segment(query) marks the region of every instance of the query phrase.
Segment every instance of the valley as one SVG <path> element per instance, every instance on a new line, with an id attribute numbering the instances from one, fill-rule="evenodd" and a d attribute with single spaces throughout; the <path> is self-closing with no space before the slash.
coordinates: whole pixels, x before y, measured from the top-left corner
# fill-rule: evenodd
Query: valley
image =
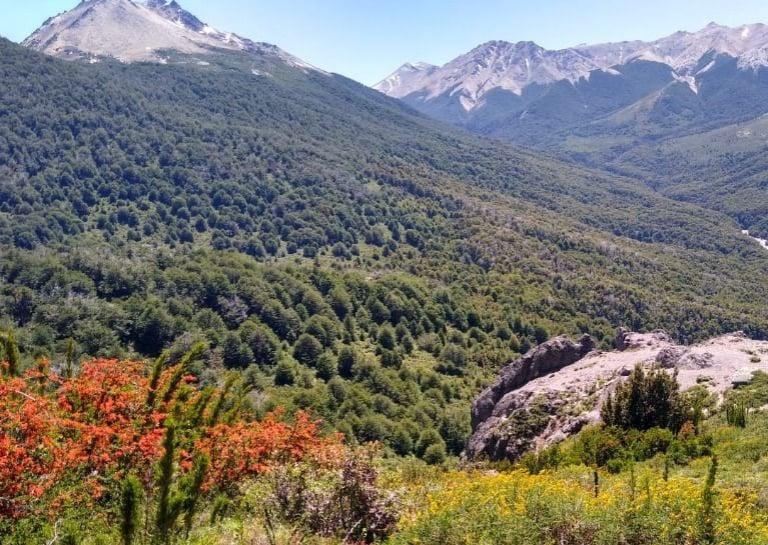
<path id="1" fill-rule="evenodd" d="M 361 544 L 631 544 L 744 545 L 768 544 L 767 478 L 768 374 L 768 220 L 763 167 L 766 26 L 715 26 L 650 42 L 594 45 L 551 51 L 530 42 L 489 42 L 445 66 L 411 63 L 373 88 L 305 61 L 280 47 L 216 29 L 171 0 L 86 0 L 49 20 L 19 44 L 0 37 L 0 542 L 78 545 Z"/>
<path id="2" fill-rule="evenodd" d="M 414 71 L 407 66 L 375 87 L 427 114 L 486 136 L 533 147 L 575 161 L 632 178 L 676 200 L 695 203 L 731 215 L 743 228 L 765 236 L 766 207 L 760 158 L 765 152 L 764 124 L 766 87 L 764 53 L 768 41 L 765 25 L 759 24 L 731 28 L 713 23 L 696 32 L 679 32 L 656 41 L 590 45 L 552 51 L 530 43 L 488 42 L 444 66 Z"/>

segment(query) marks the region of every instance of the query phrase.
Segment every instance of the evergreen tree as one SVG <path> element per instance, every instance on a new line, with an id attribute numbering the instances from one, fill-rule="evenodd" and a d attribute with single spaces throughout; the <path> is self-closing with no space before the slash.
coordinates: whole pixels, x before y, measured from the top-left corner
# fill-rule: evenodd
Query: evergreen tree
<path id="1" fill-rule="evenodd" d="M 676 377 L 672 376 L 662 369 L 655 369 L 647 373 L 639 363 L 633 371 L 627 381 L 620 385 L 613 394 L 606 399 L 601 411 L 602 418 L 607 425 L 627 429 L 646 430 L 656 427 L 667 428 L 677 432 L 692 411 L 679 391 L 679 387 Z"/>
<path id="2" fill-rule="evenodd" d="M 323 345 L 313 336 L 306 334 L 302 334 L 297 341 L 293 350 L 293 355 L 296 360 L 304 365 L 313 366 L 316 364 L 317 360 L 323 351 Z"/>
<path id="3" fill-rule="evenodd" d="M 381 348 L 388 350 L 393 350 L 396 348 L 397 342 L 395 331 L 389 324 L 387 324 L 379 328 L 378 337 L 378 343 Z"/>
<path id="4" fill-rule="evenodd" d="M 277 366 L 275 370 L 274 382 L 276 386 L 289 386 L 294 384 L 296 380 L 296 375 L 293 366 L 286 361 L 281 361 Z"/>
<path id="5" fill-rule="evenodd" d="M 353 347 L 344 346 L 339 353 L 338 362 L 338 372 L 343 378 L 350 379 L 354 376 L 356 367 L 359 363 L 359 356 Z"/>
<path id="6" fill-rule="evenodd" d="M 317 365 L 317 376 L 323 380 L 328 381 L 338 374 L 338 364 L 336 356 L 331 351 L 326 351 L 318 358 Z"/>

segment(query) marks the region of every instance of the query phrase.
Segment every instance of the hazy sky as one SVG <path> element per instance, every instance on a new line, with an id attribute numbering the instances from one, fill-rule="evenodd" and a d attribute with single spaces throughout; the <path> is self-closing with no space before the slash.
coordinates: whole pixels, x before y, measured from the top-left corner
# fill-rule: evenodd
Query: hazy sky
<path id="1" fill-rule="evenodd" d="M 390 0 L 179 0 L 183 6 L 214 27 L 235 32 L 251 39 L 273 43 L 319 67 L 346 75 L 369 85 L 380 80 L 406 61 L 422 61 L 441 64 L 485 41 L 499 39 L 511 41 L 532 40 L 547 48 L 559 48 L 577 44 L 630 39 L 654 39 L 679 30 L 697 30 L 711 21 L 729 25 L 768 21 L 768 0 Z M 0 35 L 19 42 L 40 25 L 47 17 L 75 6 L 79 0 L 0 0 Z"/>

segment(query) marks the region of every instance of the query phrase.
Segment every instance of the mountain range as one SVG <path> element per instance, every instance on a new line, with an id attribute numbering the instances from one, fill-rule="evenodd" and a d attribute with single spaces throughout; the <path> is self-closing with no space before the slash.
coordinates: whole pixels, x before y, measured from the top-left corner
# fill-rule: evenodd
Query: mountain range
<path id="1" fill-rule="evenodd" d="M 488 42 L 442 67 L 407 64 L 375 87 L 424 113 L 480 134 L 542 150 L 566 159 L 631 177 L 675 199 L 693 202 L 730 214 L 743 228 L 768 237 L 768 198 L 763 190 L 766 145 L 764 116 L 768 111 L 768 28 L 763 23 L 731 28 L 712 23 L 696 33 L 680 32 L 653 42 L 634 41 L 590 46 L 584 45 L 552 52 L 531 43 Z"/>
<path id="2" fill-rule="evenodd" d="M 588 81 L 595 70 L 617 75 L 617 67 L 639 61 L 647 61 L 666 65 L 671 68 L 670 78 L 687 85 L 694 94 L 698 92 L 697 78 L 713 67 L 714 57 L 725 54 L 736 59 L 740 69 L 755 69 L 768 65 L 768 27 L 762 24 L 747 25 L 736 28 L 729 28 L 712 23 L 698 32 L 679 32 L 652 42 L 634 41 L 577 46 L 559 50 L 548 50 L 531 41 L 514 43 L 499 41 L 488 42 L 440 67 L 425 63 L 407 64 L 373 87 L 387 95 L 411 101 L 431 102 L 447 95 L 457 102 L 467 112 L 485 107 L 484 97 L 499 90 L 522 96 L 528 87 L 566 81 L 576 85 L 582 80 Z"/>

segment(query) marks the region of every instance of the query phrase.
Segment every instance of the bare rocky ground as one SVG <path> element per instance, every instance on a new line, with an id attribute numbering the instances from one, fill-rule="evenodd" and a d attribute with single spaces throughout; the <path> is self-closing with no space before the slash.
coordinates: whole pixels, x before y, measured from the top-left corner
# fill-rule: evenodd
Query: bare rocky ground
<path id="1" fill-rule="evenodd" d="M 563 440 L 589 424 L 599 421 L 599 409 L 606 396 L 640 363 L 647 367 L 660 366 L 676 374 L 682 391 L 701 384 L 720 397 L 732 387 L 735 379 L 748 379 L 756 371 L 768 372 L 768 341 L 751 340 L 741 333 L 728 334 L 693 346 L 682 346 L 675 343 L 664 333 L 659 331 L 645 334 L 621 332 L 617 341 L 620 350 L 605 352 L 592 350 L 592 341 L 585 337 L 578 344 L 561 336 L 545 343 L 503 369 L 498 380 L 478 397 L 473 406 L 473 434 L 465 454 L 469 459 L 516 459 L 528 450 L 542 447 Z"/>

